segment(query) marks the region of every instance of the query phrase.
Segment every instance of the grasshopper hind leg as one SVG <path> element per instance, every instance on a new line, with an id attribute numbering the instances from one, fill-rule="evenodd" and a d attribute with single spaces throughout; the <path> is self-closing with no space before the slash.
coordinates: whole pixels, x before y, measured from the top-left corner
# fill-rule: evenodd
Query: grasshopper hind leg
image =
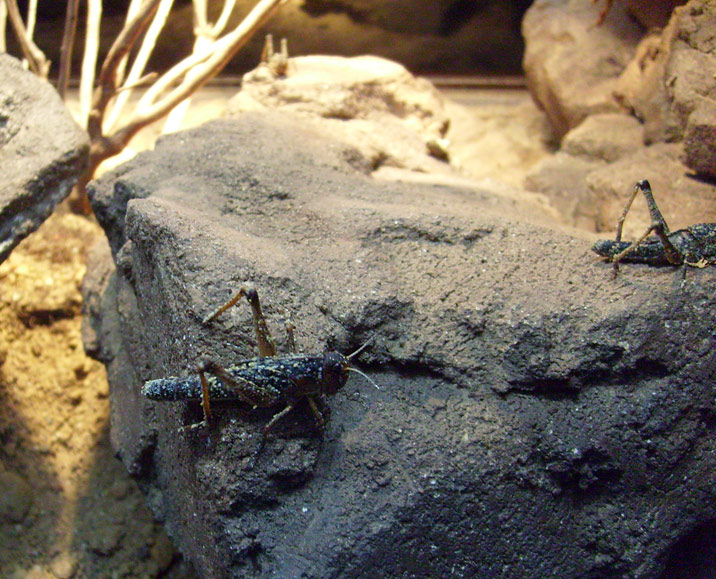
<path id="1" fill-rule="evenodd" d="M 247 284 L 241 287 L 234 296 L 203 319 L 203 323 L 206 324 L 214 320 L 220 315 L 239 302 L 245 296 L 251 307 L 254 326 L 260 357 L 276 357 L 276 346 L 265 319 L 261 306 L 258 294 L 255 288 Z"/>
<path id="2" fill-rule="evenodd" d="M 632 193 L 617 223 L 616 242 L 621 242 L 623 224 L 635 198 L 640 192 L 644 195 L 651 218 L 651 224 L 641 237 L 611 259 L 614 269 L 614 277 L 618 275 L 619 262 L 627 255 L 638 248 L 652 232 L 661 240 L 667 260 L 674 265 L 678 265 L 684 262 L 684 258 L 669 239 L 670 230 L 654 199 L 650 184 L 646 179 L 636 182 Z"/>

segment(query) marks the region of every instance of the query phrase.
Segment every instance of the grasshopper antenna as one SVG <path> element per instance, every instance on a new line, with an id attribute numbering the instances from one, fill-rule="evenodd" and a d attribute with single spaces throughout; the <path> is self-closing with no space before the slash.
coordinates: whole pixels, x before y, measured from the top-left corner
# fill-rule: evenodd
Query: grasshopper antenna
<path id="1" fill-rule="evenodd" d="M 358 374 L 365 378 L 368 382 L 372 384 L 376 389 L 381 390 L 377 383 L 364 373 L 361 371 L 355 368 L 349 366 L 348 368 L 347 368 L 349 372 L 353 372 Z"/>
<path id="2" fill-rule="evenodd" d="M 357 356 L 360 353 L 373 341 L 376 336 L 375 332 L 367 339 L 365 343 L 352 353 L 350 355 L 346 356 L 346 359 L 350 361 L 353 357 Z"/>
<path id="3" fill-rule="evenodd" d="M 375 332 L 367 339 L 365 343 L 352 353 L 345 358 L 350 361 L 354 357 L 361 353 L 374 339 L 376 336 Z M 374 382 L 371 378 L 361 371 L 353 367 L 349 366 L 347 370 L 353 372 L 362 376 L 377 389 L 380 390 L 380 388 L 375 381 Z"/>

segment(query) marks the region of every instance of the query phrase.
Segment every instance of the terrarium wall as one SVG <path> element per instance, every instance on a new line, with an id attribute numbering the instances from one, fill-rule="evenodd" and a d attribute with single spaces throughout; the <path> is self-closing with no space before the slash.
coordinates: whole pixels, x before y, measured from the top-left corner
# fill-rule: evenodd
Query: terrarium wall
<path id="1" fill-rule="evenodd" d="M 259 60 L 265 33 L 287 38 L 291 55 L 320 54 L 344 55 L 375 54 L 400 62 L 413 72 L 421 74 L 499 74 L 520 74 L 523 43 L 520 32 L 520 21 L 531 0 L 290 0 L 283 5 L 265 28 L 228 65 L 223 74 L 241 74 L 255 67 Z M 191 52 L 193 18 L 191 1 L 176 1 L 165 32 L 160 39 L 150 68 L 162 70 Z M 56 72 L 64 22 L 65 2 L 39 2 L 35 41 L 52 62 Z M 128 0 L 104 3 L 100 57 L 104 55 L 124 23 Z M 256 5 L 256 0 L 238 0 L 232 16 L 232 23 L 237 23 Z M 209 0 L 210 12 L 216 20 L 223 5 L 223 0 Z M 73 70 L 79 71 L 82 50 L 75 49 Z M 11 33 L 8 48 L 11 54 L 20 55 Z M 84 21 L 85 2 L 80 4 L 80 23 Z M 83 43 L 81 24 L 77 34 L 78 47 Z M 26 13 L 27 0 L 19 2 L 21 13 Z"/>

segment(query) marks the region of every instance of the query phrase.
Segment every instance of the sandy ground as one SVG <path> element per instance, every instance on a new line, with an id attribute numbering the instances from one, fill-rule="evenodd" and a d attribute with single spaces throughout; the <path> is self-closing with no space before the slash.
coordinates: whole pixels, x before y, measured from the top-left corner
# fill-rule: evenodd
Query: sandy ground
<path id="1" fill-rule="evenodd" d="M 81 282 L 84 275 L 87 249 L 104 235 L 96 222 L 61 209 L 18 247 L 0 269 L 0 508 L 0 576 L 17 578 L 152 577 L 191 577 L 160 525 L 154 522 L 141 494 L 110 448 L 108 387 L 103 366 L 84 355 L 80 334 Z M 473 177 L 518 185 L 529 167 L 550 152 L 550 134 L 546 122 L 524 91 L 451 92 L 449 96 L 469 106 L 452 108 L 456 128 L 450 132 L 456 162 Z M 204 92 L 191 109 L 186 125 L 196 125 L 220 109 L 223 98 L 215 89 Z M 135 149 L 147 148 L 160 130 L 155 126 L 144 130 L 135 140 Z"/>
<path id="2" fill-rule="evenodd" d="M 0 545 L 0 577 L 180 577 L 182 564 L 160 525 L 154 523 L 139 491 L 118 460 L 114 458 L 108 439 L 108 387 L 103 366 L 84 354 L 80 334 L 81 282 L 85 272 L 86 249 L 104 234 L 93 221 L 59 210 L 34 234 L 24 241 L 0 267 L 0 456 L 0 527 L 4 539 Z"/>

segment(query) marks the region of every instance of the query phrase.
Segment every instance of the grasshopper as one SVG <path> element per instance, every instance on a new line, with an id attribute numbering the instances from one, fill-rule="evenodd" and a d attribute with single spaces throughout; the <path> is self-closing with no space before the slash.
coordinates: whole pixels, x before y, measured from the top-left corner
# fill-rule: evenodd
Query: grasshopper
<path id="1" fill-rule="evenodd" d="M 276 347 L 262 311 L 257 290 L 244 285 L 231 299 L 204 318 L 203 323 L 208 324 L 245 297 L 250 304 L 259 353 L 259 357 L 240 361 L 225 368 L 213 360 L 205 360 L 197 366 L 197 375 L 157 379 L 146 382 L 142 388 L 142 394 L 150 399 L 160 401 L 178 401 L 201 400 L 205 420 L 195 426 L 207 426 L 211 418 L 210 400 L 238 400 L 254 407 L 282 407 L 263 428 L 264 442 L 268 433 L 280 419 L 290 412 L 302 399 L 306 398 L 319 430 L 323 428 L 325 421 L 317 401 L 325 395 L 333 395 L 346 384 L 349 372 L 357 372 L 378 388 L 368 376 L 350 365 L 351 359 L 359 354 L 368 344 L 370 340 L 347 357 L 336 351 L 330 351 L 317 355 L 296 354 L 292 327 L 288 328 L 290 355 L 277 357 Z"/>
<path id="2" fill-rule="evenodd" d="M 593 251 L 614 264 L 614 275 L 618 270 L 618 264 L 622 261 L 658 266 L 673 265 L 683 265 L 701 267 L 716 264 L 716 223 L 703 223 L 690 226 L 684 229 L 671 232 L 654 199 L 649 182 L 645 179 L 636 183 L 632 194 L 617 223 L 616 240 L 600 240 L 593 245 Z M 621 240 L 623 224 L 627 214 L 635 198 L 640 191 L 645 195 L 652 222 L 644 234 L 637 240 L 630 243 Z M 652 232 L 656 235 L 649 237 Z"/>

